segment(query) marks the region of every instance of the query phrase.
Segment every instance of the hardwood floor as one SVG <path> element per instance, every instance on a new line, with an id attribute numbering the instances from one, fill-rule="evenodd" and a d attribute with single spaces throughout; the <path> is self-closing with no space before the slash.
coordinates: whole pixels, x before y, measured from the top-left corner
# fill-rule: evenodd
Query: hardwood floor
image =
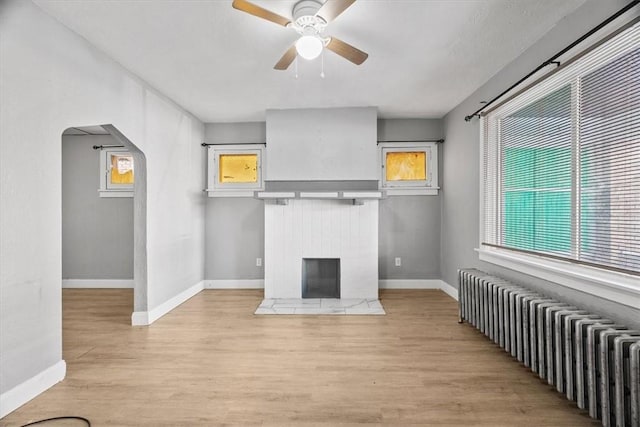
<path id="1" fill-rule="evenodd" d="M 471 326 L 457 324 L 457 303 L 439 290 L 381 291 L 381 297 L 387 316 L 256 316 L 252 314 L 262 298 L 262 291 L 203 291 L 149 327 L 131 327 L 132 295 L 131 290 L 63 290 L 63 356 L 67 364 L 67 379 L 0 421 L 1 426 L 18 426 L 37 419 L 65 415 L 81 415 L 91 420 L 93 426 L 201 426 L 226 425 L 296 426 L 401 425 L 570 426 L 599 425 Z"/>

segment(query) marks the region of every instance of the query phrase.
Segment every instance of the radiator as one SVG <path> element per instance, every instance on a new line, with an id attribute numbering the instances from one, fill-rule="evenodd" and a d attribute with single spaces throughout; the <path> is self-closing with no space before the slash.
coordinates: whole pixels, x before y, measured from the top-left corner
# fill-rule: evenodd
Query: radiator
<path id="1" fill-rule="evenodd" d="M 628 427 L 640 427 L 640 331 L 631 329 L 562 301 L 551 298 L 501 278 L 473 269 L 460 269 L 458 273 L 459 295 L 459 321 L 471 324 L 569 399 L 575 401 L 578 407 L 589 411 L 590 416 L 601 420 L 603 426 Z"/>

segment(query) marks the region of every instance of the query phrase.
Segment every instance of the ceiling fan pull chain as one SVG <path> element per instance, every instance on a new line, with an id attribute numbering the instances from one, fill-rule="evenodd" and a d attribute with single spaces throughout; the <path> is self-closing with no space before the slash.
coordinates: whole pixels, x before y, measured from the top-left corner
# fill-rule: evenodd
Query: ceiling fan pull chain
<path id="1" fill-rule="evenodd" d="M 298 79 L 298 55 L 296 55 L 295 60 L 295 79 Z"/>
<path id="2" fill-rule="evenodd" d="M 321 53 L 321 70 L 320 77 L 323 78 L 325 77 L 324 68 L 324 48 Z"/>

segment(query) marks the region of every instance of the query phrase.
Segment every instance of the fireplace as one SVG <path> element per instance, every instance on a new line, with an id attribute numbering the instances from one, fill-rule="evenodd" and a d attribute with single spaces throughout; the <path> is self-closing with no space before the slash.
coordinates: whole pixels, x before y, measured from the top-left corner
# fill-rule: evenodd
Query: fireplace
<path id="1" fill-rule="evenodd" d="M 303 275 L 304 270 L 317 267 L 304 266 L 305 260 L 330 260 L 339 261 L 333 268 L 337 273 L 338 280 L 333 286 L 335 294 L 328 296 L 322 295 L 315 298 L 368 299 L 378 300 L 378 200 L 366 200 L 361 204 L 355 205 L 349 201 L 337 200 L 316 200 L 292 199 L 285 205 L 265 201 L 265 298 L 270 299 L 288 298 L 292 299 L 313 298 L 311 295 L 303 295 L 304 282 Z M 311 285 L 311 293 L 316 292 L 318 283 L 324 283 L 325 279 L 321 277 L 319 281 L 307 281 L 307 289 Z M 320 273 L 331 267 L 317 266 Z"/>
<path id="2" fill-rule="evenodd" d="M 302 264 L 302 298 L 340 298 L 340 259 L 320 258 L 304 258 Z"/>

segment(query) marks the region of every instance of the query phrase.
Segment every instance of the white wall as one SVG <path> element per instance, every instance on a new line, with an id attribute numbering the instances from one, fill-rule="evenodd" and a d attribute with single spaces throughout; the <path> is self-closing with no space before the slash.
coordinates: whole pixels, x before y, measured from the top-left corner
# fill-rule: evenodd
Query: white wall
<path id="1" fill-rule="evenodd" d="M 204 151 L 199 145 L 203 137 L 203 126 L 200 121 L 155 91 L 28 1 L 10 0 L 0 3 L 0 184 L 0 357 L 2 361 L 0 372 L 1 414 L 5 412 L 20 387 L 44 371 L 62 364 L 61 315 L 61 134 L 67 127 L 111 123 L 145 153 L 147 164 L 147 288 L 135 300 L 135 310 L 150 310 L 203 280 L 204 240 L 203 159 Z M 49 385 L 36 381 L 43 389 Z M 64 374 L 64 366 L 56 372 Z"/>

